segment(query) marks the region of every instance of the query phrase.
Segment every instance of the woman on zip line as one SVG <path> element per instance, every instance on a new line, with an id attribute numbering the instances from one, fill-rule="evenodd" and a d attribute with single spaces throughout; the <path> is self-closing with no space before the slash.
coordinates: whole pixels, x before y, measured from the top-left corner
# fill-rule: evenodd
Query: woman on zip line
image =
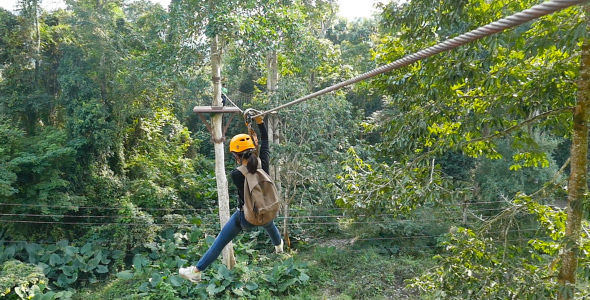
<path id="1" fill-rule="evenodd" d="M 225 246 L 230 242 L 243 230 L 248 230 L 257 226 L 251 224 L 245 219 L 243 210 L 244 202 L 244 188 L 245 176 L 236 167 L 231 173 L 232 180 L 237 189 L 239 202 L 238 209 L 230 218 L 206 253 L 202 256 L 197 265 L 179 269 L 179 275 L 184 278 L 192 282 L 199 282 L 201 279 L 201 272 L 205 270 L 220 254 Z M 246 166 L 249 172 L 253 173 L 258 167 L 259 157 L 262 164 L 262 168 L 268 175 L 270 154 L 267 128 L 261 115 L 255 118 L 259 129 L 261 138 L 260 145 L 260 157 L 255 154 L 256 147 L 250 135 L 246 134 L 239 134 L 233 137 L 230 142 L 229 149 L 238 166 Z M 283 253 L 283 241 L 277 228 L 273 220 L 268 223 L 261 225 L 267 232 L 275 248 L 276 253 Z M 247 109 L 245 115 L 249 114 Z"/>

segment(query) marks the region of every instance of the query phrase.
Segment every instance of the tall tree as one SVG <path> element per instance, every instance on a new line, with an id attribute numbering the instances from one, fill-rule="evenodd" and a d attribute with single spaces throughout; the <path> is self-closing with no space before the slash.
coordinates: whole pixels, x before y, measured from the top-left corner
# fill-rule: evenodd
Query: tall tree
<path id="1" fill-rule="evenodd" d="M 590 5 L 585 5 L 585 15 L 586 35 L 584 39 L 581 51 L 580 78 L 577 83 L 578 87 L 577 100 L 573 114 L 571 156 L 571 171 L 568 186 L 568 204 L 566 208 L 567 217 L 565 235 L 561 257 L 561 265 L 558 278 L 560 283 L 570 288 L 559 293 L 559 299 L 574 299 L 574 293 L 567 291 L 575 289 L 580 251 L 580 245 L 582 233 L 582 223 L 584 212 L 589 206 L 588 200 L 586 196 L 588 191 L 588 163 L 589 131 L 588 122 L 590 107 Z"/>
<path id="2" fill-rule="evenodd" d="M 222 228 L 230 220 L 230 212 L 228 186 L 225 170 L 225 153 L 224 140 L 222 126 L 223 114 L 219 113 L 212 116 L 212 139 L 214 143 L 215 155 L 215 171 L 217 183 L 220 224 Z M 212 78 L 213 88 L 213 97 L 212 106 L 221 106 L 221 76 L 223 51 L 222 40 L 219 34 L 215 34 L 209 37 L 210 41 Z M 231 242 L 223 249 L 223 260 L 225 265 L 231 269 L 235 264 L 235 259 Z M 211 8 L 216 7 L 212 0 L 210 3 Z"/>

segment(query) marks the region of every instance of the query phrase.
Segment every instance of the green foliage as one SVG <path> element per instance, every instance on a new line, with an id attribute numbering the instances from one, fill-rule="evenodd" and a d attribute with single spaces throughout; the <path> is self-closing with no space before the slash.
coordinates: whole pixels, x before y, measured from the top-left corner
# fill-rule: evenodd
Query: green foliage
<path id="1" fill-rule="evenodd" d="M 450 227 L 455 225 L 457 220 L 461 218 L 460 212 L 454 207 L 425 206 L 413 209 L 410 214 L 404 216 L 398 215 L 380 214 L 375 216 L 354 218 L 349 221 L 343 221 L 344 231 L 351 236 L 351 240 L 360 239 L 355 241 L 351 248 L 360 251 L 369 248 L 381 254 L 388 255 L 422 257 L 428 256 L 439 251 L 439 239 L 448 231 Z"/>
<path id="2" fill-rule="evenodd" d="M 344 175 L 339 176 L 341 188 L 341 193 L 336 203 L 354 214 L 370 213 L 374 214 L 384 209 L 389 213 L 402 214 L 407 213 L 417 206 L 429 203 L 434 204 L 451 198 L 453 190 L 449 181 L 440 172 L 439 167 L 428 164 L 422 165 L 402 164 L 394 161 L 392 164 L 382 163 L 371 164 L 358 156 L 354 148 L 348 149 L 349 159 L 343 163 L 343 168 Z"/>
<path id="3" fill-rule="evenodd" d="M 0 272 L 0 295 L 5 299 L 26 299 L 30 296 L 31 298 L 40 292 L 39 285 L 45 284 L 47 280 L 40 268 L 32 264 L 25 264 L 16 260 L 2 261 Z"/>
<path id="4" fill-rule="evenodd" d="M 428 299 L 505 299 L 517 296 L 523 299 L 554 299 L 558 290 L 562 292 L 565 287 L 558 285 L 556 278 L 560 264 L 559 253 L 565 233 L 566 212 L 553 209 L 549 206 L 539 204 L 528 197 L 523 195 L 516 200 L 513 208 L 502 213 L 504 215 L 519 218 L 525 210 L 535 215 L 541 227 L 546 233 L 538 237 L 532 236 L 528 239 L 520 233 L 521 239 L 512 241 L 513 237 L 509 234 L 510 230 L 498 222 L 487 224 L 485 229 L 478 232 L 464 228 L 454 228 L 445 238 L 441 245 L 446 251 L 442 254 L 436 256 L 439 266 L 409 281 L 411 287 L 420 289 Z M 580 298 L 587 294 L 589 251 L 590 243 L 587 234 L 583 234 L 579 244 L 581 249 L 578 273 L 578 285 L 570 291 Z M 588 225 L 585 221 L 583 226 L 587 231 Z M 497 237 L 500 228 L 503 236 Z"/>
<path id="5" fill-rule="evenodd" d="M 5 65 L 9 61 L 11 53 L 11 43 L 14 43 L 13 37 L 17 33 L 12 29 L 19 25 L 16 17 L 14 14 L 3 8 L 0 8 L 0 20 L 2 20 L 0 23 L 0 65 Z M 2 80 L 0 76 L 0 83 Z"/>
<path id="6" fill-rule="evenodd" d="M 377 24 L 375 20 L 363 18 L 351 21 L 341 18 L 327 32 L 327 38 L 331 40 L 335 45 L 339 45 L 339 49 L 341 53 L 341 68 L 346 69 L 351 69 L 354 76 L 356 76 L 374 69 L 376 65 L 370 54 L 374 43 L 378 40 L 377 31 Z M 370 81 L 362 81 L 354 85 L 346 94 L 347 99 L 353 106 L 355 111 L 364 112 L 365 117 L 369 116 L 373 113 L 381 108 L 382 96 L 376 92 Z"/>
<path id="7" fill-rule="evenodd" d="M 208 247 L 200 230 L 193 228 L 193 230 L 185 233 L 169 230 L 163 233 L 157 242 L 145 244 L 143 248 L 137 248 L 129 269 L 121 271 L 116 274 L 119 280 L 126 281 L 144 282 L 133 290 L 138 296 L 156 298 L 174 299 L 184 297 L 224 299 L 230 297 L 253 298 L 263 291 L 269 291 L 274 295 L 283 295 L 296 288 L 305 285 L 309 279 L 305 264 L 296 262 L 289 258 L 280 260 L 272 265 L 270 259 L 278 257 L 274 255 L 267 255 L 256 251 L 252 248 L 256 243 L 254 239 L 247 244 L 241 244 L 239 238 L 236 245 L 236 254 L 239 262 L 235 269 L 229 270 L 225 266 L 214 263 L 209 269 L 204 272 L 202 281 L 196 285 L 180 277 L 177 272 L 178 268 L 191 264 L 197 263 L 191 260 L 197 253 L 204 253 Z M 249 263 L 250 260 L 262 262 L 258 265 Z"/>
<path id="8" fill-rule="evenodd" d="M 496 242 L 492 238 L 479 237 L 471 230 L 463 228 L 455 228 L 447 237 L 446 241 L 442 244 L 449 254 L 437 256 L 440 266 L 411 281 L 411 287 L 418 288 L 433 299 L 506 299 L 518 295 L 524 299 L 552 299 L 555 295 L 555 285 L 545 281 L 548 271 L 542 267 L 547 263 L 547 257 L 528 251 L 521 246 L 504 244 Z"/>
<path id="9" fill-rule="evenodd" d="M 413 295 L 409 291 L 404 289 L 403 285 L 404 280 L 412 278 L 432 266 L 433 262 L 426 258 L 415 259 L 411 257 L 403 256 L 393 258 L 387 255 L 381 255 L 371 248 L 365 248 L 356 250 L 331 247 L 318 247 L 311 253 L 310 274 L 319 293 L 315 298 L 343 299 L 422 299 Z"/>
<path id="10" fill-rule="evenodd" d="M 0 139 L 1 143 L 0 150 L 0 196 L 3 199 L 12 195 L 18 191 L 15 185 L 18 177 L 13 166 L 8 163 L 12 157 L 14 157 L 17 147 L 19 139 L 24 137 L 24 132 L 13 126 L 8 122 L 0 118 Z"/>
<path id="11" fill-rule="evenodd" d="M 571 56 L 578 48 L 573 41 L 580 37 L 580 33 L 561 27 L 578 28 L 581 23 L 576 8 L 552 15 L 512 31 L 486 38 L 429 60 L 396 71 L 391 76 L 383 77 L 376 82 L 382 92 L 388 96 L 385 102 L 386 110 L 374 120 L 384 134 L 384 140 L 387 146 L 381 149 L 405 153 L 435 149 L 441 151 L 460 149 L 469 155 L 497 158 L 495 143 L 491 142 L 489 138 L 510 134 L 517 137 L 521 134 L 525 135 L 532 127 L 550 131 L 568 132 L 564 111 L 574 103 L 576 87 L 570 81 L 578 69 L 578 62 Z M 493 20 L 532 5 L 535 1 L 527 1 L 516 3 L 500 0 L 487 3 L 460 0 L 437 3 L 437 9 L 426 9 L 432 4 L 428 1 L 415 1 L 403 6 L 391 5 L 387 8 L 383 25 L 391 27 L 386 29 L 399 33 L 394 36 L 384 36 L 376 52 L 377 56 L 387 62 L 400 57 L 407 53 L 430 45 L 427 41 L 437 42 Z M 567 43 L 567 47 L 558 49 L 544 42 L 547 36 L 561 36 L 558 40 Z M 558 28 L 546 25 L 557 20 L 564 22 Z"/>
<path id="12" fill-rule="evenodd" d="M 472 169 L 473 175 L 473 181 L 477 187 L 477 193 L 474 194 L 475 198 L 473 202 L 497 202 L 504 197 L 512 197 L 520 193 L 531 194 L 541 189 L 552 180 L 556 181 L 551 184 L 560 187 L 565 185 L 563 176 L 558 174 L 559 168 L 551 156 L 547 156 L 554 152 L 558 144 L 558 140 L 538 135 L 533 135 L 534 139 L 530 142 L 536 145 L 531 148 L 523 148 L 519 149 L 512 146 L 515 142 L 509 139 L 500 140 L 497 144 L 499 154 L 503 157 L 495 160 L 477 159 L 475 168 Z M 515 169 L 514 161 L 509 158 L 517 156 L 532 158 L 536 157 L 542 159 L 544 167 L 531 165 L 526 165 L 535 163 L 529 160 Z M 556 201 L 547 196 L 548 199 L 543 201 Z"/>
<path id="13" fill-rule="evenodd" d="M 37 266 L 50 281 L 46 283 L 61 289 L 66 289 L 79 286 L 81 281 L 88 281 L 95 284 L 101 278 L 106 278 L 106 274 L 110 272 L 109 268 L 124 252 L 116 250 L 113 251 L 102 248 L 97 244 L 87 243 L 81 247 L 70 245 L 67 240 L 63 240 L 56 243 L 45 246 L 34 243 L 21 243 L 9 245 L 4 245 L 0 257 L 2 262 L 13 259 L 17 259 L 23 262 Z"/>
<path id="14" fill-rule="evenodd" d="M 300 265 L 294 264 L 293 260 L 294 259 L 290 258 L 278 264 L 275 264 L 270 273 L 262 277 L 269 285 L 268 289 L 274 292 L 282 293 L 284 292 L 293 285 L 302 284 L 309 280 L 310 278 L 306 273 L 305 265 Z"/>
<path id="15" fill-rule="evenodd" d="M 153 241 L 158 233 L 159 228 L 156 224 L 152 215 L 141 210 L 130 201 L 128 197 L 123 197 L 118 204 L 119 208 L 117 222 L 108 224 L 104 226 L 93 228 L 92 234 L 95 234 L 109 241 L 115 248 L 122 249 L 131 249 L 140 245 Z"/>
<path id="16" fill-rule="evenodd" d="M 335 183 L 335 176 L 324 176 L 319 174 L 335 174 L 339 167 L 340 162 L 345 158 L 345 151 L 354 139 L 358 131 L 358 127 L 355 121 L 357 117 L 349 111 L 349 104 L 341 97 L 327 96 L 320 101 L 305 103 L 295 107 L 284 115 L 286 127 L 282 130 L 284 138 L 279 146 L 273 147 L 273 155 L 271 159 L 281 158 L 279 162 L 283 171 L 282 184 L 288 189 L 296 188 L 311 201 L 321 205 L 332 204 L 329 199 L 333 198 L 333 190 L 329 188 Z M 297 197 L 295 194 L 288 197 Z"/>
<path id="17" fill-rule="evenodd" d="M 14 206 L 2 206 L 1 211 L 9 215 L 3 220 L 8 234 L 18 239 L 28 239 L 53 235 L 58 238 L 64 237 L 63 232 L 64 228 L 60 226 L 53 226 L 52 222 L 63 220 L 62 213 L 74 210 L 85 201 L 85 197 L 77 194 L 69 176 L 76 154 L 75 149 L 69 145 L 65 132 L 59 129 L 51 127 L 43 128 L 39 136 L 24 136 L 23 132 L 12 126 L 7 121 L 2 124 L 1 138 L 11 150 L 3 148 L 0 178 L 2 178 L 1 185 L 0 201 Z M 18 219 L 18 223 L 11 222 Z"/>
<path id="18" fill-rule="evenodd" d="M 474 214 L 483 221 L 489 221 L 484 234 L 476 234 L 467 228 L 449 234 L 449 244 L 443 244 L 452 254 L 440 256 L 442 267 L 425 274 L 414 287 L 427 291 L 424 296 L 434 299 L 464 299 L 553 298 L 559 288 L 571 289 L 571 293 L 583 293 L 570 287 L 558 287 L 554 279 L 554 269 L 543 267 L 554 262 L 553 251 L 571 246 L 578 236 L 567 236 L 555 242 L 550 239 L 564 233 L 559 221 L 553 222 L 553 228 L 534 238 L 525 232 L 519 238 L 535 241 L 533 245 L 524 245 L 509 230 L 513 228 L 537 228 L 540 222 L 564 217 L 544 210 L 545 219 L 534 220 L 530 215 L 517 213 L 509 200 L 521 192 L 531 195 L 541 204 L 565 199 L 563 177 L 551 158 L 560 137 L 572 135 L 571 114 L 579 88 L 575 83 L 580 67 L 580 42 L 585 36 L 586 23 L 581 7 L 576 6 L 541 18 L 509 31 L 494 35 L 394 71 L 374 80 L 376 91 L 384 95 L 383 110 L 375 113 L 366 125 L 382 138 L 369 157 L 361 156 L 363 160 L 350 159 L 343 174 L 345 190 L 361 195 L 343 202 L 350 208 L 363 207 L 375 203 L 374 211 L 384 208 L 394 211 L 389 202 L 413 205 L 403 188 L 388 178 L 410 177 L 416 166 L 423 168 L 417 184 L 411 184 L 412 191 L 420 192 L 428 176 L 425 168 L 432 158 L 445 159 L 450 152 L 474 159 L 464 170 L 450 169 L 452 161 L 442 162 L 443 171 L 457 175 L 445 184 L 438 183 L 444 190 L 461 190 L 444 194 L 441 200 L 448 204 L 464 202 L 469 205 L 502 200 L 507 208 L 490 220 L 485 217 L 494 214 L 499 204 L 491 205 Z M 380 64 L 392 62 L 405 56 L 534 5 L 537 1 L 476 1 L 462 0 L 437 2 L 418 0 L 401 4 L 394 2 L 386 5 L 381 24 L 382 33 L 374 54 Z M 397 170 L 391 161 L 398 162 L 412 171 Z M 579 219 L 574 208 L 570 221 Z M 432 160 L 433 175 L 437 173 L 437 167 Z M 386 167 L 373 162 L 387 161 Z"/>
<path id="19" fill-rule="evenodd" d="M 149 118 L 139 118 L 134 126 L 128 130 L 129 138 L 127 142 L 129 151 L 126 167 L 128 171 L 128 176 L 131 181 L 128 189 L 132 203 L 144 208 L 159 208 L 182 207 L 184 202 L 192 204 L 197 207 L 201 206 L 203 201 L 217 196 L 205 187 L 212 184 L 208 173 L 197 169 L 198 159 L 187 158 L 186 155 L 193 142 L 186 127 L 182 126 L 171 112 L 160 108 Z"/>

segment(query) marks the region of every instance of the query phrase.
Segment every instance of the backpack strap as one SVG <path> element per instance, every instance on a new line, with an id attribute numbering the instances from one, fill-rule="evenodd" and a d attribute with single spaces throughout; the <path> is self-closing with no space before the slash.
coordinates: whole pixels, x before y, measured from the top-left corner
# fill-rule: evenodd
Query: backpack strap
<path id="1" fill-rule="evenodd" d="M 237 170 L 239 170 L 245 177 L 248 173 L 248 171 L 246 166 L 242 165 L 238 167 Z"/>
<path id="2" fill-rule="evenodd" d="M 261 182 L 267 181 L 272 182 L 272 181 L 268 174 L 262 169 L 261 165 L 261 161 L 262 160 L 258 159 L 259 163 L 256 173 L 249 173 L 246 166 L 241 166 L 237 168 L 245 177 L 244 188 L 244 192 L 250 192 Z"/>

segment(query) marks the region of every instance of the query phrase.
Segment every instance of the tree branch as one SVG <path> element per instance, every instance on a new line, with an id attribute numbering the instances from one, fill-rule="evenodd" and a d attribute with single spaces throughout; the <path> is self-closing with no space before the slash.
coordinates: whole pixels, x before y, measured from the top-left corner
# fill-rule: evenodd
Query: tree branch
<path id="1" fill-rule="evenodd" d="M 552 115 L 566 111 L 574 112 L 574 107 L 565 107 L 557 109 L 548 111 L 526 120 L 523 122 L 513 126 L 501 132 L 488 136 L 475 139 L 469 140 L 466 144 L 476 143 L 477 142 L 489 140 L 507 135 L 512 132 L 522 127 L 535 122 L 540 119 L 545 118 Z"/>
<path id="2" fill-rule="evenodd" d="M 468 144 L 489 140 L 507 135 L 512 132 L 523 126 L 533 123 L 541 119 L 561 112 L 568 111 L 574 112 L 574 107 L 565 107 L 557 109 L 548 111 L 538 115 L 532 118 L 528 119 L 521 123 L 513 126 L 501 132 L 491 135 L 484 137 L 473 139 L 459 145 L 459 148 L 461 148 Z M 414 165 L 418 162 L 437 150 L 438 149 L 435 149 L 424 152 L 423 154 L 418 156 L 406 165 L 410 167 Z"/>

